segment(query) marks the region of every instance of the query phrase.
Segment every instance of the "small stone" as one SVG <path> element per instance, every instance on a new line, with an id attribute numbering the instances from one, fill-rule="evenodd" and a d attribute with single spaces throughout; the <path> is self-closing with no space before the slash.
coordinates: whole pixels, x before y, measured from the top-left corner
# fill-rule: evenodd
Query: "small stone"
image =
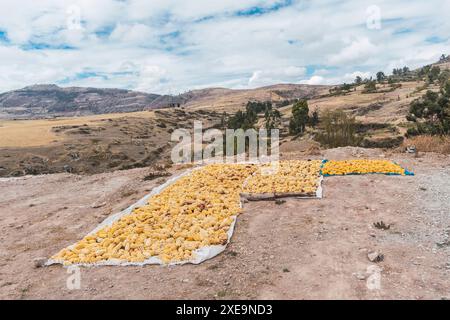
<path id="1" fill-rule="evenodd" d="M 34 267 L 36 268 L 40 268 L 44 267 L 47 261 L 47 258 L 43 257 L 38 257 L 40 258 L 35 258 L 33 261 Z"/>
<path id="2" fill-rule="evenodd" d="M 103 202 L 98 204 L 96 203 L 91 206 L 91 207 L 95 209 L 98 208 L 100 208 L 106 205 L 107 203 L 105 202 Z"/>
<path id="3" fill-rule="evenodd" d="M 380 262 L 384 260 L 384 255 L 379 253 L 380 252 L 374 251 L 373 252 L 369 252 L 367 256 L 370 261 L 373 262 Z"/>
<path id="4" fill-rule="evenodd" d="M 366 274 L 361 272 L 358 272 L 353 274 L 358 280 L 365 280 L 367 278 Z"/>

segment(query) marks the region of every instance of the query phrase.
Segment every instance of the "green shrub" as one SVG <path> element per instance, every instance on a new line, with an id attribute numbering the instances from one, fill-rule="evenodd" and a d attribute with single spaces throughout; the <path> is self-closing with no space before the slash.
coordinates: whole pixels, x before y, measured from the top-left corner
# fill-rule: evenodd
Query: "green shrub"
<path id="1" fill-rule="evenodd" d="M 331 148 L 346 146 L 356 146 L 361 143 L 362 139 L 357 133 L 358 124 L 354 118 L 347 115 L 344 111 L 339 110 L 337 111 L 330 111 L 324 112 L 321 116 L 321 132 L 317 134 L 316 138 L 321 144 Z"/>

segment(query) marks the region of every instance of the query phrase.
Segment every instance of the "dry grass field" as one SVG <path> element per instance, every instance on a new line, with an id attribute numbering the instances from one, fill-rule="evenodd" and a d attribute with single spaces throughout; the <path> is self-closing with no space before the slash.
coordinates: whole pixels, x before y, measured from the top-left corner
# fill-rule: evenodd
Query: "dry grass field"
<path id="1" fill-rule="evenodd" d="M 54 142 L 58 142 L 64 139 L 64 135 L 58 135 L 51 129 L 58 126 L 70 126 L 87 124 L 95 126 L 95 123 L 106 119 L 117 119 L 127 117 L 150 118 L 154 118 L 154 111 L 144 111 L 142 112 L 109 114 L 53 119 L 25 120 L 8 120 L 0 121 L 0 147 L 31 147 L 44 146 Z"/>
<path id="2" fill-rule="evenodd" d="M 424 136 L 418 136 L 406 139 L 403 144 L 404 147 L 414 145 L 419 152 L 434 152 L 444 154 L 450 154 L 450 137 L 446 137 L 434 136 L 422 135 Z"/>

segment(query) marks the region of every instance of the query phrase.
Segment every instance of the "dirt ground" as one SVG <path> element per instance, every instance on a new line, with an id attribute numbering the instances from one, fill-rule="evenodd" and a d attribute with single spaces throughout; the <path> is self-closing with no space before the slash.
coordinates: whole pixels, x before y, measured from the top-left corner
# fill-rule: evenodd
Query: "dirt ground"
<path id="1" fill-rule="evenodd" d="M 314 157 L 332 159 L 378 157 L 384 157 L 395 160 L 415 172 L 416 176 L 395 176 L 373 175 L 324 178 L 324 199 L 287 199 L 285 203 L 263 202 L 245 203 L 244 213 L 240 216 L 231 242 L 225 252 L 201 265 L 81 268 L 81 289 L 69 290 L 65 284 L 69 275 L 66 269 L 60 266 L 36 268 L 33 261 L 40 257 L 48 257 L 82 237 L 109 215 L 129 206 L 167 178 L 142 181 L 149 169 L 143 168 L 86 176 L 59 174 L 0 179 L 0 299 L 254 299 L 450 299 L 450 157 L 434 154 L 423 154 L 418 158 L 406 154 L 394 153 L 385 154 L 378 149 L 340 148 L 325 151 Z M 384 254 L 384 260 L 377 263 L 369 261 L 368 254 L 371 250 Z M 367 286 L 373 278 L 375 268 L 380 272 L 380 287 Z M 372 225 L 379 220 L 391 225 L 388 230 L 377 229 Z M 299 154 L 289 153 L 286 158 L 303 158 Z"/>

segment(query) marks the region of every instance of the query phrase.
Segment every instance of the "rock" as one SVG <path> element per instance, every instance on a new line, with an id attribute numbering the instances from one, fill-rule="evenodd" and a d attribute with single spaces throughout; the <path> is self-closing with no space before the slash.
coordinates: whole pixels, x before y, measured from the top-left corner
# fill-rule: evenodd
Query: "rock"
<path id="1" fill-rule="evenodd" d="M 365 280 L 367 277 L 365 273 L 359 272 L 353 273 L 353 275 L 359 280 Z"/>
<path id="2" fill-rule="evenodd" d="M 43 257 L 38 257 L 33 260 L 34 267 L 36 268 L 40 268 L 44 267 L 47 261 L 47 258 Z"/>
<path id="3" fill-rule="evenodd" d="M 415 146 L 413 145 L 411 146 L 407 146 L 406 151 L 408 153 L 416 153 L 416 149 L 417 150 Z"/>
<path id="4" fill-rule="evenodd" d="M 372 251 L 374 252 L 369 252 L 367 256 L 370 261 L 375 263 L 380 262 L 384 260 L 384 255 L 376 251 Z"/>
<path id="5" fill-rule="evenodd" d="M 105 202 L 101 202 L 103 203 L 97 204 L 96 203 L 91 206 L 91 207 L 95 209 L 98 208 L 105 206 L 107 203 Z"/>

